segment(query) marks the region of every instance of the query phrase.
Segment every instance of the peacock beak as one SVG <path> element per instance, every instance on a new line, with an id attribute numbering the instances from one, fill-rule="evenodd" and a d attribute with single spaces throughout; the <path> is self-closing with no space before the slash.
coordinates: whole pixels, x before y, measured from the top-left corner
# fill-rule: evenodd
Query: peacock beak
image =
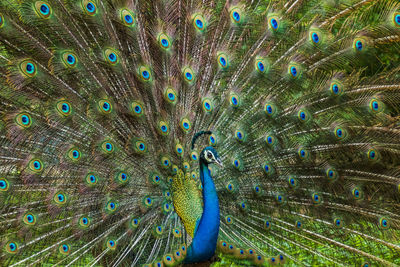
<path id="1" fill-rule="evenodd" d="M 221 159 L 217 159 L 215 162 L 221 167 L 223 167 L 223 163 L 222 163 Z"/>

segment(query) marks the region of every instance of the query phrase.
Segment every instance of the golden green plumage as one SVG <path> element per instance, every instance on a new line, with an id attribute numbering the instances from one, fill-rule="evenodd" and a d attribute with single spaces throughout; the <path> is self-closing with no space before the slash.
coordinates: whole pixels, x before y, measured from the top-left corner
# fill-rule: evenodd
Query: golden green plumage
<path id="1" fill-rule="evenodd" d="M 191 237 L 193 238 L 198 220 L 200 219 L 203 211 L 203 206 L 201 192 L 198 185 L 195 180 L 191 178 L 190 173 L 184 174 L 182 170 L 179 170 L 177 174 L 174 178 L 172 184 L 172 195 L 174 207 L 176 212 L 182 220 L 186 230 Z"/>

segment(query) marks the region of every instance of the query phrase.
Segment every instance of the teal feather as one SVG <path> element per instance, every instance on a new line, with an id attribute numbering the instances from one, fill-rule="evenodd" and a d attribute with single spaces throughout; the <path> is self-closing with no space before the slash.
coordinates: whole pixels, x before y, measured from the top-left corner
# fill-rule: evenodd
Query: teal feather
<path id="1" fill-rule="evenodd" d="M 215 266 L 309 265 L 314 266 L 400 266 L 400 205 L 399 136 L 400 122 L 400 3 L 395 0 L 298 0 L 236 1 L 213 0 L 193 1 L 184 0 L 140 1 L 127 0 L 15 1 L 5 0 L 0 2 L 0 237 L 0 266 L 52 265 L 71 266 L 175 266 L 190 262 L 207 261 Z M 205 151 L 211 151 L 215 158 L 207 161 Z"/>

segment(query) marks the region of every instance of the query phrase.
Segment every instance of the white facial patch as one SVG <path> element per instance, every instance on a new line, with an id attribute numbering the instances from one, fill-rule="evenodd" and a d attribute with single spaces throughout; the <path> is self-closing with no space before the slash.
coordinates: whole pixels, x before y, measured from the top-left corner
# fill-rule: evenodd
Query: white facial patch
<path id="1" fill-rule="evenodd" d="M 209 162 L 213 162 L 216 161 L 214 154 L 209 150 L 205 150 L 204 154 L 204 158 Z"/>

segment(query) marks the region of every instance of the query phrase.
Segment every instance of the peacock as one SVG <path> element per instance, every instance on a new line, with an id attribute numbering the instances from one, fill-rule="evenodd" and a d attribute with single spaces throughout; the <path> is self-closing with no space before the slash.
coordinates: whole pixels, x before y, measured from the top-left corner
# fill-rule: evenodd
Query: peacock
<path id="1" fill-rule="evenodd" d="M 400 266 L 400 2 L 395 0 L 13 0 L 1 0 L 0 8 L 0 266 L 309 266 Z"/>

